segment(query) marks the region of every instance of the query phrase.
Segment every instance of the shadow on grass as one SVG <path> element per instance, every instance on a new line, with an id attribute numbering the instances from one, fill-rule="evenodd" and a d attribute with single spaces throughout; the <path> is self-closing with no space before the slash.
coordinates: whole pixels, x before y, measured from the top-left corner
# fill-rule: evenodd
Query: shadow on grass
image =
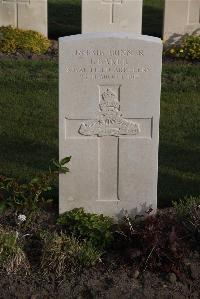
<path id="1" fill-rule="evenodd" d="M 158 195 L 158 204 L 160 208 L 171 206 L 172 201 L 185 197 L 186 195 L 199 196 L 200 192 L 200 180 L 199 176 L 200 162 L 199 155 L 200 157 L 200 150 L 194 149 L 191 145 L 191 149 L 184 149 L 180 146 L 160 143 L 159 162 Z M 43 173 L 45 169 L 48 170 L 48 166 L 51 159 L 58 157 L 58 150 L 57 146 L 35 141 L 24 137 L 13 138 L 4 134 L 1 138 L 1 157 L 3 158 L 1 161 L 2 165 L 4 166 L 2 161 L 6 161 L 6 166 L 12 165 L 12 171 L 1 172 L 6 175 L 26 179 L 24 180 L 30 179 L 39 173 Z M 52 196 L 56 199 L 58 196 L 58 187 L 56 183 Z"/>
<path id="2" fill-rule="evenodd" d="M 81 33 L 81 8 L 80 1 L 76 0 L 77 1 L 70 1 L 68 2 L 64 0 L 52 0 L 48 2 L 48 10 L 49 22 L 48 26 L 49 30 L 49 38 L 53 39 L 57 39 L 62 36 L 65 36 L 77 34 Z"/>
<path id="3" fill-rule="evenodd" d="M 163 7 L 159 7 L 161 8 L 145 5 L 143 7 L 143 15 L 142 30 L 142 34 L 147 35 L 158 37 L 162 37 L 163 20 L 164 14 L 164 9 Z"/>
<path id="4" fill-rule="evenodd" d="M 44 170 L 48 170 L 49 163 L 52 158 L 58 159 L 58 148 L 51 144 L 46 144 L 41 142 L 37 142 L 34 140 L 28 139 L 25 137 L 20 137 L 14 138 L 5 134 L 1 136 L 1 141 L 0 143 L 2 160 L 1 159 L 2 167 L 5 160 L 7 165 L 13 164 L 12 168 L 14 169 L 13 173 L 10 173 L 9 168 L 6 173 L 1 173 L 7 176 L 9 172 L 9 175 L 15 176 L 15 170 L 18 177 L 22 177 L 26 179 L 35 173 L 36 176 L 38 172 L 44 172 Z M 27 169 L 30 169 L 30 172 L 26 172 L 25 176 L 20 175 Z"/>
<path id="5" fill-rule="evenodd" d="M 176 145 L 162 144 L 160 145 L 159 160 L 159 167 L 158 190 L 158 199 L 159 207 L 171 206 L 172 201 L 177 200 L 186 196 L 199 196 L 200 192 L 200 180 L 199 176 L 200 162 L 200 150 L 194 149 L 191 145 L 191 149 L 183 149 L 183 147 Z"/>
<path id="6" fill-rule="evenodd" d="M 51 159 L 58 159 L 58 149 L 56 146 L 45 144 L 41 142 L 36 142 L 33 140 L 22 137 L 13 138 L 12 136 L 2 135 L 0 144 L 1 152 L 1 156 L 4 160 L 0 162 L 4 168 L 4 161 L 6 161 L 5 170 L 0 173 L 6 176 L 15 178 L 23 182 L 27 182 L 43 173 L 48 171 Z M 52 206 L 54 211 L 58 213 L 58 196 L 59 192 L 58 187 L 58 178 L 51 184 L 52 190 L 45 194 L 45 198 L 52 198 L 53 200 Z M 12 169 L 8 169 L 10 164 L 11 168 Z"/>

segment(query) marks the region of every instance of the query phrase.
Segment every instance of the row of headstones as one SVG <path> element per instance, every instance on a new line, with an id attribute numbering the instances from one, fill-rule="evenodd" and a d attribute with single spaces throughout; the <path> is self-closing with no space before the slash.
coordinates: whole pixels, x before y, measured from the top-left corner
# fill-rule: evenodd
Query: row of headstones
<path id="1" fill-rule="evenodd" d="M 95 32 L 106 31 L 112 32 L 117 31 L 142 33 L 142 14 L 143 0 L 128 1 L 124 0 L 101 0 L 93 1 L 83 0 L 82 15 L 82 32 Z M 191 34 L 200 28 L 200 0 L 165 0 L 164 26 L 163 29 L 163 40 L 166 42 L 176 41 L 179 37 L 187 33 Z"/>
<path id="2" fill-rule="evenodd" d="M 82 0 L 82 32 L 130 32 L 141 33 L 142 27 L 142 10 L 143 0 Z M 12 25 L 24 29 L 31 29 L 47 35 L 47 0 L 0 0 L 0 26 Z M 181 35 L 188 33 L 192 33 L 200 27 L 200 0 L 165 0 L 165 6 L 164 29 L 163 37 L 164 41 L 172 41 Z"/>

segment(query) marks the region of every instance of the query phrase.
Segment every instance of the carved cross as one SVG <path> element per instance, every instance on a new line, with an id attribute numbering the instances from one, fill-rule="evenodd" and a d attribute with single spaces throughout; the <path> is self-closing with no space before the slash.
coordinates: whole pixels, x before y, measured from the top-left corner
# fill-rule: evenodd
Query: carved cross
<path id="1" fill-rule="evenodd" d="M 124 118 L 120 110 L 120 85 L 113 85 L 111 86 L 99 86 L 99 117 L 96 119 L 72 119 L 66 118 L 65 123 L 65 134 L 67 139 L 79 140 L 82 139 L 86 142 L 92 139 L 94 143 L 96 143 L 98 162 L 98 200 L 103 201 L 119 201 L 119 196 L 118 192 L 119 186 L 119 173 L 120 169 L 119 164 L 120 141 L 125 142 L 134 138 L 151 138 L 151 126 L 152 119 L 136 119 Z M 140 124 L 142 124 L 142 130 L 147 132 L 141 132 Z M 145 127 L 149 127 L 148 134 Z"/>
<path id="2" fill-rule="evenodd" d="M 124 0 L 102 0 L 102 3 L 105 4 L 109 4 L 110 6 L 110 24 L 113 24 L 114 22 L 114 11 L 115 5 L 122 5 L 123 1 Z"/>
<path id="3" fill-rule="evenodd" d="M 19 5 L 24 4 L 30 4 L 31 2 L 31 0 L 2 0 L 2 4 L 9 4 L 7 3 L 12 4 L 14 4 L 16 7 L 16 27 L 18 28 L 19 21 L 18 17 L 19 19 Z"/>

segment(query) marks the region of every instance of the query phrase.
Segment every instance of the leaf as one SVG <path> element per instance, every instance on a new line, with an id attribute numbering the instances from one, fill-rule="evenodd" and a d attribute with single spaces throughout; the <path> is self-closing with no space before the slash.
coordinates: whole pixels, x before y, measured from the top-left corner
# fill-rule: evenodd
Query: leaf
<path id="1" fill-rule="evenodd" d="M 59 162 L 53 159 L 52 161 L 53 165 L 54 165 L 59 168 L 60 168 L 60 164 L 58 163 Z"/>
<path id="2" fill-rule="evenodd" d="M 30 183 L 33 184 L 38 182 L 40 180 L 38 179 L 40 178 L 36 177 L 32 179 Z"/>
<path id="3" fill-rule="evenodd" d="M 60 170 L 61 173 L 64 173 L 69 172 L 69 168 L 67 167 L 62 167 Z"/>
<path id="4" fill-rule="evenodd" d="M 50 199 L 46 200 L 46 203 L 52 203 L 53 201 L 53 199 Z"/>
<path id="5" fill-rule="evenodd" d="M 28 184 L 22 184 L 20 187 L 23 189 L 27 189 L 29 187 Z M 31 185 L 31 182 L 30 183 Z"/>
<path id="6" fill-rule="evenodd" d="M 4 213 L 7 208 L 7 206 L 5 202 L 1 201 L 0 202 L 0 214 Z"/>
<path id="7" fill-rule="evenodd" d="M 65 164 L 70 162 L 71 158 L 71 156 L 67 157 L 66 157 L 61 160 L 60 161 L 60 165 L 65 165 Z"/>
<path id="8" fill-rule="evenodd" d="M 12 178 L 7 178 L 3 181 L 6 182 L 11 182 L 15 180 Z"/>

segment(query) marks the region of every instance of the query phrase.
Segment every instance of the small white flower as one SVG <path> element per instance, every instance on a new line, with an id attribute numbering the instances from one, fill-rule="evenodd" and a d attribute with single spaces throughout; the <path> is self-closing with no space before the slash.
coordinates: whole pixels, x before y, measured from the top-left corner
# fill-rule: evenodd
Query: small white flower
<path id="1" fill-rule="evenodd" d="M 19 214 L 17 220 L 18 218 L 18 222 L 21 223 L 25 222 L 26 220 L 26 216 L 22 214 Z"/>

